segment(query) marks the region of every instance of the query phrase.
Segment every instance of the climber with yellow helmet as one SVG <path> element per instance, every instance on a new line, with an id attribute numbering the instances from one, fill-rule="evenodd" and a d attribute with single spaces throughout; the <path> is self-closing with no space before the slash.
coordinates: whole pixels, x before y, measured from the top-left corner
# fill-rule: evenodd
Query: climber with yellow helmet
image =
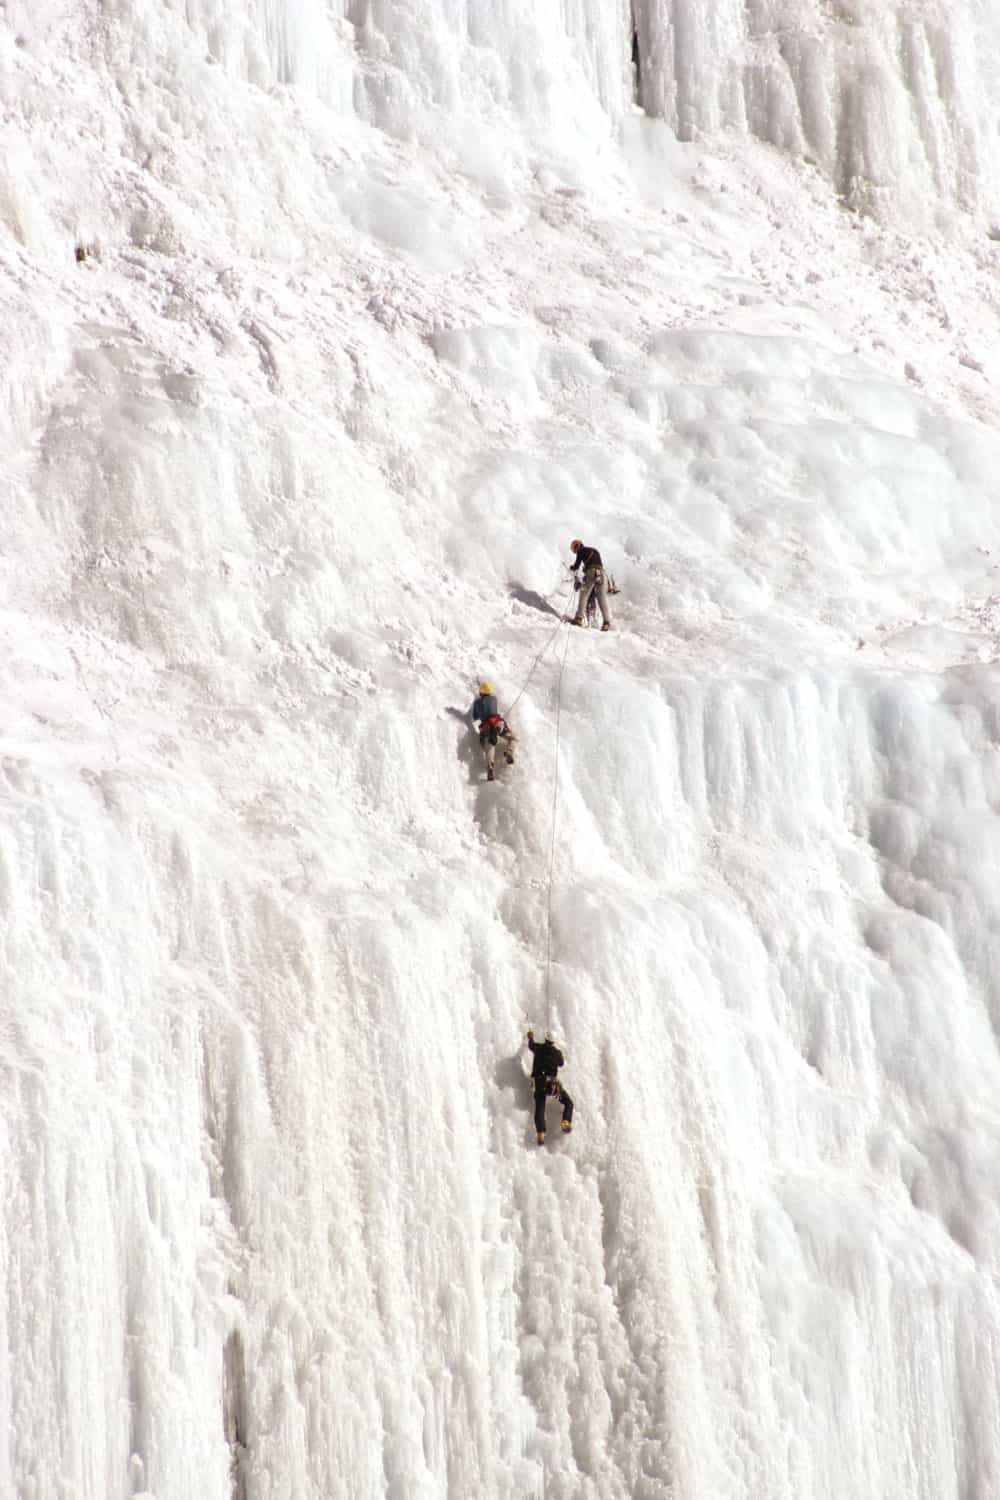
<path id="1" fill-rule="evenodd" d="M 491 682 L 484 680 L 479 683 L 479 694 L 473 702 L 470 712 L 470 719 L 478 723 L 478 732 L 487 770 L 487 781 L 493 781 L 495 756 L 498 743 L 503 740 L 505 761 L 513 766 L 516 739 L 509 725 L 499 713 L 498 704 Z"/>

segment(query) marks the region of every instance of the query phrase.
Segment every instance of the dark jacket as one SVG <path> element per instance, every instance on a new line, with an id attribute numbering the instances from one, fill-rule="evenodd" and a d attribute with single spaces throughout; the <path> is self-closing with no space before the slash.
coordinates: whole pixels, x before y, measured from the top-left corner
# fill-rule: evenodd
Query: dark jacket
<path id="1" fill-rule="evenodd" d="M 577 552 L 575 561 L 571 566 L 571 571 L 576 572 L 582 565 L 585 571 L 590 567 L 603 568 L 602 557 L 596 548 L 581 545 Z"/>
<path id="2" fill-rule="evenodd" d="M 562 1053 L 555 1044 L 550 1041 L 536 1042 L 529 1038 L 528 1045 L 534 1056 L 532 1075 L 533 1079 L 539 1076 L 554 1077 L 560 1067 L 564 1065 L 564 1058 Z"/>
<path id="3" fill-rule="evenodd" d="M 472 706 L 471 719 L 480 721 L 498 714 L 498 706 L 496 696 L 491 694 L 477 696 Z"/>

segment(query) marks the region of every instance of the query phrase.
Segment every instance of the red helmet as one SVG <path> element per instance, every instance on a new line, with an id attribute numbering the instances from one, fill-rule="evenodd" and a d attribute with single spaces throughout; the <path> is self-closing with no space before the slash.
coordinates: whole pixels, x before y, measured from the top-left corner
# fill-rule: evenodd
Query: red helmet
<path id="1" fill-rule="evenodd" d="M 583 545 L 581 539 L 573 539 L 570 544 L 570 550 L 575 553 Z"/>

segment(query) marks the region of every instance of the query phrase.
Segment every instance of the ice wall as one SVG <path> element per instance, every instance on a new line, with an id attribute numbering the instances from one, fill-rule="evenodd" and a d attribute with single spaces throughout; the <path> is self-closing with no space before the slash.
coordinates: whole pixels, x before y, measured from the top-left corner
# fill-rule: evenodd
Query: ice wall
<path id="1" fill-rule="evenodd" d="M 641 96 L 644 107 L 668 120 L 684 140 L 727 128 L 753 134 L 781 149 L 817 162 L 850 206 L 917 214 L 928 195 L 965 207 L 992 204 L 996 193 L 994 126 L 989 102 L 997 69 L 1000 32 L 995 11 L 977 0 L 931 0 L 916 6 L 891 0 L 854 0 L 832 5 L 823 0 L 728 0 L 708 6 L 686 0 L 636 0 L 633 9 L 641 62 Z"/>
<path id="2" fill-rule="evenodd" d="M 996 436 L 990 383 L 988 263 L 954 240 L 939 258 L 890 227 L 849 225 L 822 185 L 761 150 L 676 143 L 663 123 L 628 114 L 630 17 L 586 6 L 353 7 L 7 3 L 0 39 L 6 112 L 0 255 L 4 405 L 0 785 L 0 1493 L 28 1500 L 488 1497 L 965 1500 L 997 1488 L 998 784 Z M 612 637 L 551 638 L 569 537 L 598 540 L 622 585 Z M 535 1148 L 519 1037 L 548 1018 L 565 1043 L 579 1126 L 570 1140 Z M 536 666 L 516 709 L 522 764 L 488 788 L 461 718 L 484 671 L 508 704 Z M 556 716 L 560 734 L 551 1003 L 543 983 Z M 720 76 L 743 44 L 738 13 L 708 46 L 685 55 Z"/>
<path id="3" fill-rule="evenodd" d="M 121 226 L 123 201 L 154 243 L 168 234 L 162 223 L 196 188 L 182 143 L 212 141 L 219 174 L 200 211 L 248 212 L 263 188 L 285 205 L 277 222 L 259 226 L 260 243 L 278 250 L 311 210 L 295 198 L 319 165 L 337 171 L 360 122 L 401 141 L 418 141 L 443 170 L 467 175 L 498 201 L 539 170 L 593 187 L 612 165 L 612 148 L 637 99 L 651 116 L 663 118 L 682 141 L 754 136 L 822 172 L 848 206 L 945 230 L 955 207 L 991 215 L 998 190 L 991 85 L 1000 65 L 1000 21 L 982 0 L 928 0 L 919 6 L 863 0 L 833 7 L 818 0 L 729 0 L 709 6 L 684 0 L 498 5 L 472 0 L 439 4 L 365 0 L 333 6 L 283 0 L 236 8 L 208 0 L 154 7 L 132 0 L 79 25 L 85 6 L 8 2 L 6 86 L 20 124 L 11 146 L 43 161 L 54 147 L 89 161 L 87 189 L 64 182 L 50 222 L 46 173 L 26 192 L 32 172 L 26 156 L 9 176 L 7 217 L 38 250 L 63 228 L 93 236 Z M 311 137 L 310 170 L 287 133 L 285 167 L 276 172 L 265 139 L 285 89 L 298 100 L 298 129 Z M 60 56 L 86 66 L 56 65 L 60 106 L 43 76 L 43 59 Z M 218 107 L 221 74 L 254 90 Z M 182 222 L 170 226 L 179 245 L 187 232 Z"/>

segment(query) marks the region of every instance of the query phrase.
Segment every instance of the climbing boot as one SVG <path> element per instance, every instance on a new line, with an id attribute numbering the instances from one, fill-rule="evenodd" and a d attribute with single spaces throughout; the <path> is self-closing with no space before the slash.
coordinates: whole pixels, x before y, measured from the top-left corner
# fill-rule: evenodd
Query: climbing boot
<path id="1" fill-rule="evenodd" d="M 514 764 L 514 757 L 510 752 L 506 752 L 505 757 L 506 762 L 509 766 Z"/>
<path id="2" fill-rule="evenodd" d="M 487 781 L 490 782 L 494 781 L 495 777 L 493 768 L 489 767 L 487 770 Z"/>
<path id="3" fill-rule="evenodd" d="M 609 621 L 605 621 L 601 626 L 602 632 L 609 632 L 611 629 L 611 625 Z"/>
<path id="4" fill-rule="evenodd" d="M 544 1144 L 545 1138 L 545 1132 L 540 1130 L 537 1134 L 537 1144 L 540 1146 Z"/>
<path id="5" fill-rule="evenodd" d="M 570 1122 L 566 1120 L 562 1120 L 561 1124 L 561 1128 L 564 1133 L 568 1133 L 572 1131 L 572 1126 Z"/>
<path id="6" fill-rule="evenodd" d="M 576 626 L 582 627 L 584 623 L 583 617 L 578 616 L 571 619 L 570 623 Z"/>

